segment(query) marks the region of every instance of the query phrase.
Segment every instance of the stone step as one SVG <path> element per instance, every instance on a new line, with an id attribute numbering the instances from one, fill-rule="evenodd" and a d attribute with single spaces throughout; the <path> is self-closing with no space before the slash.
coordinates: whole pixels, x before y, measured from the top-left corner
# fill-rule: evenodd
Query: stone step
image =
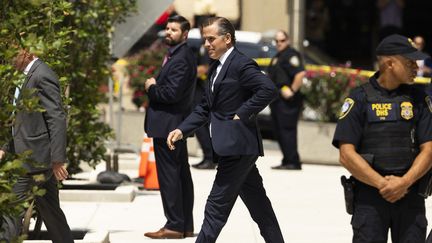
<path id="1" fill-rule="evenodd" d="M 119 186 L 114 190 L 60 190 L 59 197 L 61 201 L 67 201 L 104 202 L 131 202 L 135 199 L 136 191 L 139 189 L 135 186 L 131 185 L 125 186 Z"/>

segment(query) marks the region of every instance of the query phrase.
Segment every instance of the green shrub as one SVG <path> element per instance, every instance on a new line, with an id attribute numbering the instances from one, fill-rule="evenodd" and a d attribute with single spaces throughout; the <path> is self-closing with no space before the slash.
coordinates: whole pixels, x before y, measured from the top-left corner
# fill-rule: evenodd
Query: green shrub
<path id="1" fill-rule="evenodd" d="M 307 69 L 306 74 L 307 81 L 303 85 L 301 91 L 305 97 L 305 106 L 313 110 L 316 114 L 319 121 L 332 122 L 336 122 L 338 118 L 340 110 L 344 100 L 349 94 L 350 90 L 358 86 L 363 83 L 368 81 L 368 77 L 362 74 L 360 70 L 355 70 L 335 67 L 331 67 L 330 70 L 323 67 L 316 66 L 315 68 Z"/>
<path id="2" fill-rule="evenodd" d="M 13 113 L 18 109 L 29 109 L 35 112 L 37 101 L 24 99 L 22 107 L 14 107 L 11 103 L 15 89 L 20 81 L 24 78 L 22 74 L 15 71 L 10 64 L 10 60 L 16 55 L 18 44 L 28 49 L 50 65 L 59 76 L 62 88 L 64 106 L 68 114 L 68 128 L 67 133 L 68 139 L 67 156 L 69 161 L 68 170 L 72 173 L 78 172 L 79 163 L 83 161 L 93 166 L 101 161 L 106 150 L 106 141 L 114 136 L 112 130 L 100 120 L 100 112 L 96 106 L 105 100 L 104 95 L 98 92 L 98 88 L 103 84 L 107 83 L 110 75 L 108 67 L 111 58 L 110 51 L 110 34 L 116 21 L 121 21 L 123 17 L 135 10 L 136 0 L 91 0 L 74 1 L 60 0 L 2 0 L 0 6 L 0 141 L 0 146 L 8 142 L 11 136 L 11 127 L 14 121 Z M 27 203 L 11 204 L 14 199 L 11 189 L 17 177 L 23 173 L 21 163 L 26 159 L 26 155 L 11 155 L 0 162 L 0 215 L 13 215 Z"/>
<path id="3" fill-rule="evenodd" d="M 145 107 L 148 105 L 148 98 L 145 92 L 144 88 L 144 84 L 147 78 L 156 77 L 160 70 L 162 62 L 166 53 L 166 48 L 160 47 L 156 47 L 158 48 L 142 50 L 132 57 L 128 58 L 129 63 L 127 68 L 129 73 L 130 83 L 131 87 L 134 91 L 132 99 L 133 103 L 138 107 L 136 108 Z"/>

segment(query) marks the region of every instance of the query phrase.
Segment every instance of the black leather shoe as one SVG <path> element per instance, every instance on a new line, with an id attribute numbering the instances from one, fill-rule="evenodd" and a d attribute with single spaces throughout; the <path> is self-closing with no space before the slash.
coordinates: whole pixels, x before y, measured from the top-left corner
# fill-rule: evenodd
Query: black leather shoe
<path id="1" fill-rule="evenodd" d="M 281 170 L 301 170 L 302 168 L 301 169 L 301 164 L 283 164 L 281 165 L 272 167 L 272 169 Z"/>
<path id="2" fill-rule="evenodd" d="M 204 161 L 196 165 L 193 165 L 194 168 L 199 169 L 215 169 L 217 165 L 218 164 L 211 162 L 213 161 L 208 160 L 204 160 Z"/>

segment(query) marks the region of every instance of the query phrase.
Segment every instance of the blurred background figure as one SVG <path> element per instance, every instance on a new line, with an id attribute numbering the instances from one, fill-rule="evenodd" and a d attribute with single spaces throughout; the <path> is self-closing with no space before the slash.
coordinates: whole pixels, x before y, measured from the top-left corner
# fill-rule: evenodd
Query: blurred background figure
<path id="1" fill-rule="evenodd" d="M 431 67 L 431 58 L 428 58 L 424 60 L 418 60 L 416 61 L 418 66 L 417 76 L 422 77 L 430 77 L 431 75 L 432 70 Z M 413 41 L 419 51 L 423 51 L 424 52 L 423 50 L 425 46 L 425 41 L 423 37 L 418 35 L 413 38 Z"/>
<path id="2" fill-rule="evenodd" d="M 403 9 L 405 5 L 404 0 L 378 0 L 377 5 L 379 12 L 380 27 L 379 34 L 379 39 L 381 40 L 387 36 L 394 34 L 401 34 L 403 26 Z"/>
<path id="3" fill-rule="evenodd" d="M 305 28 L 305 35 L 307 39 L 311 44 L 316 46 L 322 50 L 325 50 L 326 44 L 325 46 L 326 33 L 329 28 L 329 12 L 324 0 L 313 0 L 308 6 L 306 13 L 305 19 L 307 28 Z"/>

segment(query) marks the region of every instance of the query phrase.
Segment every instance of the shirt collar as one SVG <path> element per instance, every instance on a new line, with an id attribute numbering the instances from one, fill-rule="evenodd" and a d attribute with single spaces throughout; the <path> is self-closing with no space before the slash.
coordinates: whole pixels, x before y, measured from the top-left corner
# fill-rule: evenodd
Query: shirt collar
<path id="1" fill-rule="evenodd" d="M 36 60 L 38 60 L 38 59 L 36 56 L 26 67 L 24 71 L 23 71 L 25 75 L 29 75 L 28 74 L 30 71 L 31 67 L 32 67 Z"/>
<path id="2" fill-rule="evenodd" d="M 168 47 L 168 52 L 169 56 L 170 56 L 183 45 L 187 43 L 185 42 L 186 41 L 182 42 L 176 45 L 177 46 L 173 46 L 169 48 Z"/>
<path id="3" fill-rule="evenodd" d="M 220 65 L 223 65 L 226 60 L 230 54 L 234 49 L 233 45 L 232 47 L 229 48 L 219 59 Z"/>

